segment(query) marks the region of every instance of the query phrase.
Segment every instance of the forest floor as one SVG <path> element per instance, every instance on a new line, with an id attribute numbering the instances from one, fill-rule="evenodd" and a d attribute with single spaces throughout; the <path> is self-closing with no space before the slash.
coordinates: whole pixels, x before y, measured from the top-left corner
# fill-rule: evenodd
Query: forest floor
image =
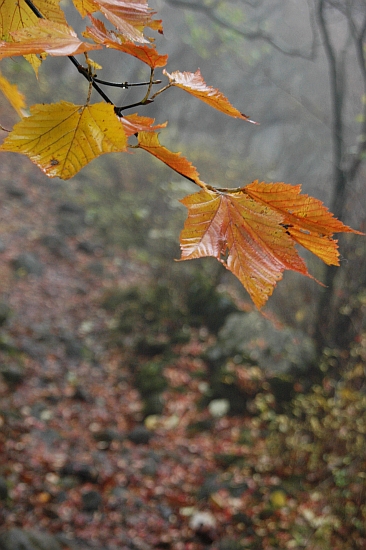
<path id="1" fill-rule="evenodd" d="M 269 444 L 270 423 L 253 414 L 243 417 L 213 415 L 199 403 L 208 385 L 208 371 L 201 354 L 215 339 L 202 329 L 191 330 L 189 342 L 174 345 L 172 357 L 163 370 L 168 383 L 162 413 L 144 418 L 142 400 L 134 382 L 133 361 L 143 361 L 142 357 L 132 357 L 131 348 L 111 343 L 110 333 L 114 326 L 113 314 L 101 306 L 109 289 L 145 283 L 149 277 L 149 269 L 121 250 L 106 250 L 92 226 L 85 224 L 82 209 L 71 200 L 63 184 L 37 179 L 37 171 L 27 162 L 21 170 L 11 155 L 1 167 L 3 184 L 0 191 L 0 246 L 1 301 L 8 313 L 0 333 L 0 354 L 3 376 L 0 380 L 0 476 L 8 486 L 0 512 L 1 529 L 35 529 L 58 535 L 64 549 L 131 550 L 135 549 L 218 550 L 289 548 L 343 549 L 341 540 L 348 533 L 336 525 L 336 519 L 327 501 L 327 482 L 322 486 L 313 471 L 304 480 L 317 485 L 314 490 L 297 478 L 296 490 L 285 479 L 289 477 L 288 466 Z M 366 548 L 361 530 L 351 548 Z M 329 533 L 331 525 L 338 529 L 338 538 L 332 539 Z"/>

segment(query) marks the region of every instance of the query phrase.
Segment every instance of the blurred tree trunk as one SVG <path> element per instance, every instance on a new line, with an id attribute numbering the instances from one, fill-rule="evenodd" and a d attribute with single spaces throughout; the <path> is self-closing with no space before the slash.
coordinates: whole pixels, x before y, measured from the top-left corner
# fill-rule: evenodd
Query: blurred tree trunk
<path id="1" fill-rule="evenodd" d="M 340 219 L 344 217 L 349 187 L 358 174 L 366 148 L 366 108 L 364 100 L 360 137 L 356 154 L 349 160 L 347 151 L 344 118 L 344 109 L 347 91 L 346 60 L 346 55 L 349 44 L 353 43 L 363 81 L 364 95 L 366 91 L 366 66 L 363 45 L 366 32 L 366 6 L 364 2 L 358 3 L 348 0 L 341 2 L 334 2 L 330 0 L 316 0 L 316 19 L 321 35 L 328 63 L 332 112 L 333 179 L 333 193 L 331 210 L 336 217 Z M 327 266 L 324 279 L 325 287 L 320 293 L 315 330 L 315 337 L 319 354 L 326 347 L 337 347 L 339 331 L 344 323 L 338 324 L 339 309 L 342 305 L 336 298 L 336 284 L 337 268 L 333 266 Z M 348 35 L 341 50 L 337 51 L 336 37 L 332 37 L 331 29 L 328 21 L 326 11 L 336 10 L 346 18 L 348 29 Z M 346 342 L 342 337 L 342 345 L 348 347 L 351 342 Z M 349 300 L 349 292 L 344 294 Z"/>

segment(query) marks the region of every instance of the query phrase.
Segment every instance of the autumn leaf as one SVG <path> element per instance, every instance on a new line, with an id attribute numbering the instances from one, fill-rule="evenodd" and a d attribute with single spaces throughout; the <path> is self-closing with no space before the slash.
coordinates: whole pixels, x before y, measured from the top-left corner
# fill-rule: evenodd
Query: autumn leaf
<path id="1" fill-rule="evenodd" d="M 37 24 L 38 18 L 24 1 L 4 0 L 0 0 L 0 39 L 7 41 L 12 41 L 11 33 L 27 27 L 31 27 Z M 59 0 L 38 0 L 37 5 L 40 12 L 48 20 L 61 24 L 66 22 L 64 13 L 59 6 Z M 33 53 L 25 56 L 26 60 L 30 63 L 37 76 L 39 67 L 43 61 Z"/>
<path id="2" fill-rule="evenodd" d="M 312 252 L 329 265 L 339 265 L 339 257 L 337 241 L 332 239 L 333 234 L 339 232 L 349 232 L 363 234 L 345 225 L 333 216 L 321 201 L 305 194 L 301 195 L 301 185 L 291 185 L 279 182 L 269 184 L 256 181 L 245 187 L 245 193 L 255 200 L 269 206 L 283 215 L 287 230 L 295 241 Z"/>
<path id="3" fill-rule="evenodd" d="M 181 156 L 181 153 L 175 153 L 170 151 L 160 144 L 158 136 L 156 133 L 139 132 L 138 137 L 138 147 L 145 150 L 163 162 L 178 173 L 182 175 L 203 188 L 205 184 L 200 180 L 199 175 L 197 170 L 185 157 Z"/>
<path id="4" fill-rule="evenodd" d="M 140 132 L 154 132 L 159 129 L 166 127 L 167 123 L 164 123 L 153 126 L 155 119 L 148 117 L 141 116 L 136 113 L 135 114 L 127 115 L 120 119 L 127 137 L 134 135 Z"/>
<path id="5" fill-rule="evenodd" d="M 17 31 L 26 27 L 31 27 L 37 24 L 38 18 L 27 5 L 24 1 L 4 0 L 0 0 L 0 36 L 2 40 L 11 40 L 10 36 L 10 32 Z M 59 6 L 59 0 L 37 0 L 37 7 L 45 19 L 62 24 L 66 22 L 65 19 L 64 13 Z"/>
<path id="6" fill-rule="evenodd" d="M 46 52 L 52 56 L 67 56 L 79 54 L 88 51 L 103 48 L 99 45 L 85 43 L 79 40 L 74 30 L 66 24 L 55 23 L 44 19 L 39 19 L 36 25 L 11 33 L 14 42 L 0 42 L 0 59 L 8 57 Z"/>
<path id="7" fill-rule="evenodd" d="M 310 276 L 306 266 L 296 249 L 295 244 L 299 243 L 316 254 L 326 262 L 338 264 L 337 242 L 331 239 L 334 232 L 355 232 L 334 218 L 320 202 L 305 195 L 298 198 L 300 187 L 286 184 L 268 184 L 253 182 L 251 185 L 234 192 L 226 192 L 207 189 L 187 197 L 180 201 L 188 208 L 188 217 L 180 236 L 181 252 L 181 259 L 186 260 L 209 256 L 215 257 L 237 277 L 246 289 L 257 307 L 262 307 L 272 293 L 275 285 L 280 280 L 285 268 Z"/>
<path id="8" fill-rule="evenodd" d="M 90 16 L 93 26 L 87 28 L 83 35 L 84 36 L 93 40 L 97 43 L 102 44 L 108 48 L 112 48 L 133 56 L 150 66 L 152 68 L 163 67 L 167 64 L 168 55 L 160 55 L 154 46 L 140 45 L 136 45 L 132 42 L 124 40 L 116 33 L 107 30 L 102 22 Z"/>
<path id="9" fill-rule="evenodd" d="M 257 307 L 262 307 L 272 293 L 275 285 L 280 280 L 285 269 L 292 269 L 308 276 L 307 269 L 304 262 L 298 255 L 293 242 L 283 226 L 283 217 L 272 209 L 257 202 L 241 191 L 234 193 L 222 193 L 209 190 L 205 190 L 185 198 L 181 201 L 188 209 L 188 217 L 180 237 L 182 260 L 211 256 L 215 257 L 236 275 L 248 292 Z"/>
<path id="10" fill-rule="evenodd" d="M 206 84 L 199 69 L 194 73 L 176 71 L 170 74 L 165 69 L 163 72 L 169 79 L 171 85 L 182 89 L 214 108 L 234 118 L 240 118 L 249 122 L 254 122 L 248 117 L 235 108 L 220 91 Z"/>
<path id="11" fill-rule="evenodd" d="M 94 0 L 73 0 L 73 3 L 76 8 L 82 16 L 83 17 L 84 17 L 89 14 L 93 13 L 98 10 L 98 6 L 92 1 Z"/>
<path id="12" fill-rule="evenodd" d="M 124 1 L 118 0 L 92 0 L 97 8 L 123 35 L 126 39 L 133 42 L 148 43 L 148 40 L 144 37 L 143 32 L 144 28 L 148 26 L 152 27 L 162 33 L 161 22 L 152 20 L 152 17 L 155 13 L 148 6 L 146 0 L 128 0 Z"/>
<path id="13" fill-rule="evenodd" d="M 22 111 L 26 106 L 25 102 L 25 98 L 23 94 L 18 90 L 17 86 L 12 84 L 0 73 L 0 89 L 9 102 L 19 115 L 20 117 L 24 116 Z"/>
<path id="14" fill-rule="evenodd" d="M 61 102 L 56 104 L 46 105 L 35 105 L 30 108 L 31 116 L 22 119 L 4 141 L 0 150 L 25 154 L 50 177 L 59 177 L 63 179 L 68 179 L 75 175 L 81 168 L 100 155 L 105 153 L 125 151 L 127 144 L 127 137 L 119 118 L 115 115 L 113 105 L 101 103 L 91 105 L 81 106 L 66 102 Z"/>

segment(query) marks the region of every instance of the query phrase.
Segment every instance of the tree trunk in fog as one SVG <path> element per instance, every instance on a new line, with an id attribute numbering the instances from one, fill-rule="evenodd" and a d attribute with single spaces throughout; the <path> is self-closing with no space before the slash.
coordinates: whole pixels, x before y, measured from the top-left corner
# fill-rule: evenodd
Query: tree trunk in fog
<path id="1" fill-rule="evenodd" d="M 346 161 L 347 157 L 344 120 L 343 120 L 347 81 L 345 70 L 347 38 L 343 49 L 337 53 L 336 45 L 332 40 L 325 13 L 326 6 L 331 7 L 328 0 L 318 0 L 316 8 L 317 23 L 323 40 L 324 47 L 328 62 L 332 111 L 333 180 L 333 193 L 331 210 L 336 217 L 340 219 L 344 218 L 348 187 L 356 177 L 362 162 L 362 156 L 365 150 L 365 137 L 366 124 L 364 107 L 364 118 L 361 131 L 361 138 L 356 157 L 347 166 Z M 327 347 L 339 347 L 338 336 L 342 336 L 342 347 L 349 347 L 351 341 L 345 341 L 345 334 L 338 334 L 344 324 L 338 322 L 340 304 L 338 304 L 336 293 L 336 276 L 338 271 L 336 266 L 327 266 L 324 279 L 325 288 L 321 291 L 318 306 L 315 330 L 315 337 L 319 354 Z M 353 40 L 364 84 L 364 90 L 366 90 L 366 67 L 363 46 L 363 42 L 366 32 L 366 13 L 362 14 L 364 20 L 359 31 L 353 19 L 349 2 L 345 0 L 345 3 L 339 3 L 336 8 L 346 17 L 349 29 L 349 41 Z M 349 297 L 347 291 L 345 296 Z"/>

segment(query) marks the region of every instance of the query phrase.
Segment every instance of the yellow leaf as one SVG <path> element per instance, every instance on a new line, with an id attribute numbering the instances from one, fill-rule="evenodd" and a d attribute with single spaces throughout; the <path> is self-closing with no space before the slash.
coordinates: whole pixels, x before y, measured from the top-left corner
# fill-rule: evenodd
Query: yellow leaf
<path id="1" fill-rule="evenodd" d="M 93 13 L 98 10 L 98 8 L 92 0 L 73 0 L 73 2 L 76 8 L 83 17 L 84 17 L 89 14 Z"/>
<path id="2" fill-rule="evenodd" d="M 15 109 L 21 118 L 23 115 L 22 111 L 25 107 L 25 98 L 23 94 L 18 90 L 17 86 L 12 84 L 0 73 L 0 88 L 5 97 L 6 97 L 14 109 Z"/>
<path id="3" fill-rule="evenodd" d="M 67 56 L 79 54 L 90 50 L 101 49 L 100 45 L 81 42 L 72 28 L 65 24 L 60 24 L 43 19 L 39 19 L 36 25 L 19 30 L 11 33 L 14 42 L 0 42 L 0 59 L 8 57 L 41 53 L 45 52 L 52 56 Z"/>
<path id="4" fill-rule="evenodd" d="M 220 91 L 206 84 L 202 77 L 200 70 L 198 69 L 195 73 L 175 71 L 170 75 L 165 69 L 163 72 L 169 79 L 171 85 L 178 87 L 184 90 L 214 108 L 226 114 L 235 118 L 239 118 L 254 123 L 249 118 L 234 107 Z"/>
<path id="5" fill-rule="evenodd" d="M 29 62 L 33 69 L 37 78 L 38 78 L 38 70 L 41 65 L 43 60 L 46 55 L 47 54 L 43 54 L 43 56 L 38 56 L 34 54 L 29 54 L 31 55 L 25 55 L 24 58 Z"/>
<path id="6" fill-rule="evenodd" d="M 282 490 L 276 490 L 271 493 L 270 497 L 270 501 L 273 507 L 277 509 L 279 508 L 283 508 L 287 504 L 287 500 L 286 493 Z"/>
<path id="7" fill-rule="evenodd" d="M 24 1 L 20 0 L 16 1 L 12 0 L 0 0 L 0 36 L 2 40 L 9 40 L 10 38 L 9 33 L 26 27 L 30 27 L 37 24 L 38 18 L 27 5 Z M 65 18 L 64 13 L 59 6 L 59 0 L 36 0 L 37 7 L 43 16 L 50 21 L 61 23 L 65 23 Z"/>
<path id="8" fill-rule="evenodd" d="M 122 125 L 115 113 L 112 105 L 103 103 L 91 105 L 79 106 L 64 101 L 56 104 L 46 105 L 35 105 L 30 108 L 31 116 L 22 119 L 4 141 L 0 150 L 25 154 L 50 177 L 59 177 L 63 179 L 69 179 L 93 159 L 105 153 L 126 151 L 127 138 Z"/>

